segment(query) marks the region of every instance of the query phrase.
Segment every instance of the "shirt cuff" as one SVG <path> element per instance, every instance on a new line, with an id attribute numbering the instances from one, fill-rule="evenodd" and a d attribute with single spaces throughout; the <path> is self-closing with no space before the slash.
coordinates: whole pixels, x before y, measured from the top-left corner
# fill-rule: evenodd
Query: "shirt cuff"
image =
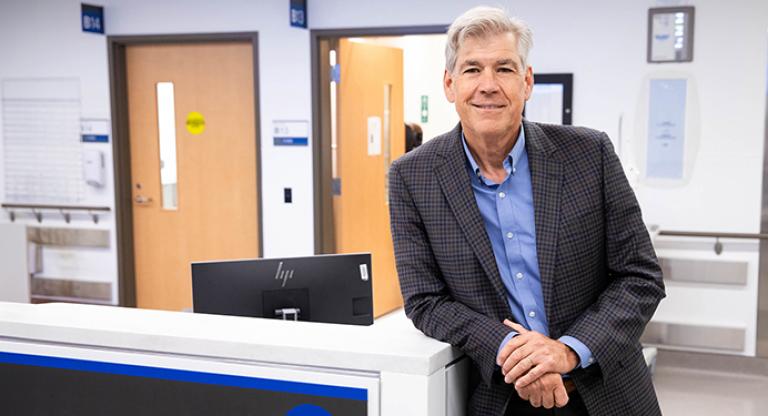
<path id="1" fill-rule="evenodd" d="M 576 352 L 580 359 L 580 364 L 576 367 L 586 368 L 593 364 L 595 360 L 589 348 L 577 339 L 571 336 L 565 336 L 559 337 L 559 341 L 563 343 L 569 347 Z"/>
<path id="2" fill-rule="evenodd" d="M 497 358 L 503 348 L 514 336 L 519 335 L 520 334 L 516 331 L 511 331 L 503 340 L 499 347 L 497 351 Z"/>

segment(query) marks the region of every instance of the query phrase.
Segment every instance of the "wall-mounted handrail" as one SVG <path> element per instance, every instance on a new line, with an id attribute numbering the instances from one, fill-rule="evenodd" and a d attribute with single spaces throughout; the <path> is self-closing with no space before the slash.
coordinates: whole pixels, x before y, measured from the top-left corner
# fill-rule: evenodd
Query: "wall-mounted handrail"
<path id="1" fill-rule="evenodd" d="M 720 255 L 723 250 L 723 245 L 720 241 L 720 239 L 756 239 L 761 240 L 768 239 L 768 234 L 764 233 L 740 233 L 718 232 L 704 232 L 682 231 L 666 231 L 662 230 L 657 232 L 658 237 L 659 236 L 690 237 L 697 238 L 715 238 L 714 250 L 715 254 Z"/>
<path id="2" fill-rule="evenodd" d="M 745 239 L 768 239 L 768 234 L 764 233 L 740 233 L 718 232 L 704 232 L 682 231 L 664 231 L 662 230 L 656 235 L 663 236 L 691 237 L 708 238 L 715 238 L 717 239 L 722 238 Z"/>

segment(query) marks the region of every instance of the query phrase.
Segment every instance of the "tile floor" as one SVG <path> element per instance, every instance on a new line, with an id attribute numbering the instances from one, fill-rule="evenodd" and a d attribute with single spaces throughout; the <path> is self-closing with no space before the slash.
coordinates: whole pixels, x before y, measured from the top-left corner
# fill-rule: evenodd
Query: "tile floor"
<path id="1" fill-rule="evenodd" d="M 766 376 L 665 366 L 657 366 L 654 375 L 654 382 L 662 411 L 665 416 L 768 416 L 768 377 Z"/>

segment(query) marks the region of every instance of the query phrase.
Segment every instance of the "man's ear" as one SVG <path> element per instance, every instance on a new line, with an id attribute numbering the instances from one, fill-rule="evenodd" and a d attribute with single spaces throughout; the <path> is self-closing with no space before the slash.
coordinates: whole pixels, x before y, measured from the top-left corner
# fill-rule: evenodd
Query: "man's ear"
<path id="1" fill-rule="evenodd" d="M 526 70 L 525 79 L 525 85 L 526 83 L 525 92 L 525 98 L 526 102 L 530 97 L 532 92 L 532 90 L 534 83 L 534 78 L 532 66 L 528 66 Z"/>
<path id="2" fill-rule="evenodd" d="M 444 77 L 443 82 L 444 92 L 446 97 L 449 102 L 454 103 L 456 97 L 453 89 L 454 85 L 454 81 L 450 72 L 446 69 L 444 72 Z"/>

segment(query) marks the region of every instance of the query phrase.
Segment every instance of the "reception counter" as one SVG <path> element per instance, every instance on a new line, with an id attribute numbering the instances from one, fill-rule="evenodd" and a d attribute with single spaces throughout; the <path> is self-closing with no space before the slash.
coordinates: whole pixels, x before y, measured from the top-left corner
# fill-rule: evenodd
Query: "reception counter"
<path id="1" fill-rule="evenodd" d="M 415 329 L 400 310 L 380 318 L 371 326 L 354 326 L 145 310 L 92 305 L 0 303 L 0 397 L 4 414 L 140 415 L 310 415 L 428 416 L 464 414 L 468 360 L 450 345 L 428 338 Z"/>

